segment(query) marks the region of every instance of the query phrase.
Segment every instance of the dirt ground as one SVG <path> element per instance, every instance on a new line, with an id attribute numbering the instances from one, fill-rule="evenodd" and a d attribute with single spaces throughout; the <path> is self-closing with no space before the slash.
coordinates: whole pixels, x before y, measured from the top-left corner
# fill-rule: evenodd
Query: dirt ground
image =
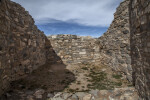
<path id="1" fill-rule="evenodd" d="M 66 87 L 73 81 L 75 80 L 75 77 L 73 73 L 66 69 L 65 65 L 63 64 L 57 64 L 49 65 L 51 64 L 47 64 L 42 66 L 37 70 L 36 70 L 31 74 L 23 79 L 17 80 L 19 81 L 12 82 L 12 87 L 15 89 L 29 89 L 33 90 L 39 88 L 41 88 L 49 92 L 57 91 L 61 91 Z"/>
<path id="2" fill-rule="evenodd" d="M 111 68 L 110 68 L 103 65 L 86 64 L 79 64 L 77 65 L 69 65 L 68 64 L 67 69 L 70 71 L 75 75 L 76 79 L 76 80 L 69 85 L 64 91 L 67 92 L 75 92 L 79 91 L 81 92 L 88 91 L 93 89 L 104 90 L 108 90 L 116 88 L 128 87 L 132 86 L 132 83 L 128 82 L 123 74 L 124 73 L 118 72 L 113 71 Z"/>
<path id="3" fill-rule="evenodd" d="M 87 64 L 67 65 L 66 65 L 62 63 L 56 63 L 50 64 L 52 63 L 47 63 L 31 73 L 31 74 L 26 77 L 16 81 L 12 82 L 11 85 L 10 91 L 7 92 L 0 100 L 25 100 L 27 99 L 22 99 L 20 98 L 25 98 L 25 95 L 24 94 L 29 91 L 36 91 L 39 89 L 43 89 L 45 94 L 44 93 L 45 96 L 41 99 L 40 100 L 46 100 L 46 97 L 48 93 L 65 92 L 69 93 L 82 92 L 86 92 L 92 90 L 98 89 L 99 90 L 110 90 L 116 88 L 128 87 L 131 86 L 131 82 L 130 84 L 125 78 L 123 74 L 118 72 L 114 72 L 111 68 L 105 66 L 99 65 Z M 40 99 L 33 99 L 35 100 L 39 100 Z M 9 93 L 9 98 L 7 97 Z"/>
<path id="4" fill-rule="evenodd" d="M 66 69 L 66 65 L 65 65 L 61 63 L 56 63 L 50 64 L 52 63 L 47 63 L 36 70 L 34 71 L 29 75 L 24 78 L 20 79 L 16 81 L 13 81 L 10 85 L 10 90 L 5 94 L 1 97 L 0 96 L 0 100 L 20 100 L 20 93 L 22 93 L 28 91 L 36 91 L 38 89 L 44 89 L 46 91 L 45 94 L 48 93 L 50 93 L 62 91 L 72 82 L 75 80 L 75 75 L 73 73 Z M 11 94 L 10 98 L 5 97 L 9 94 L 10 96 Z"/>

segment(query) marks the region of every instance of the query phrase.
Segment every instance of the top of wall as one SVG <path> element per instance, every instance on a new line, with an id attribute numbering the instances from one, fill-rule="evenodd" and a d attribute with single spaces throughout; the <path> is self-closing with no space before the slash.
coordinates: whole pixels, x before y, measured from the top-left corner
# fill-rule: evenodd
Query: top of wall
<path id="1" fill-rule="evenodd" d="M 61 57 L 62 61 L 66 64 L 71 64 L 88 63 L 94 63 L 99 62 L 99 56 L 100 58 L 99 51 L 99 45 L 95 43 L 97 42 L 95 41 L 98 40 L 89 36 L 85 36 L 69 35 L 51 35 L 53 36 L 48 36 L 48 37 L 51 42 L 52 46 L 57 54 L 57 55 Z"/>
<path id="2" fill-rule="evenodd" d="M 80 39 L 78 38 L 82 39 L 80 38 L 85 39 L 97 39 L 90 36 L 80 36 L 68 34 L 59 34 L 57 35 L 51 35 L 47 37 L 53 39 L 54 39 L 58 38 L 56 39 L 62 38 L 67 39 L 65 38 L 72 39 Z"/>

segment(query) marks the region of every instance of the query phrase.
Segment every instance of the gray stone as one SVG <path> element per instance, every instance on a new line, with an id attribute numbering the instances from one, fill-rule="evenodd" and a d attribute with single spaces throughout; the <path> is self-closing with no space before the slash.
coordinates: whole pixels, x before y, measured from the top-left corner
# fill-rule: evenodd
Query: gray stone
<path id="1" fill-rule="evenodd" d="M 37 90 L 34 94 L 35 97 L 39 99 L 41 99 L 43 94 L 45 93 L 45 90 L 41 89 Z"/>
<path id="2" fill-rule="evenodd" d="M 85 96 L 84 96 L 82 100 L 91 100 L 92 96 L 93 95 L 89 94 Z"/>
<path id="3" fill-rule="evenodd" d="M 81 98 L 88 94 L 89 93 L 82 92 L 78 92 L 74 94 L 77 96 L 79 97 L 77 98 L 83 99 Z"/>
<path id="4" fill-rule="evenodd" d="M 75 94 L 73 94 L 71 98 L 74 100 L 79 100 L 79 97 Z"/>
<path id="5" fill-rule="evenodd" d="M 66 100 L 71 97 L 73 95 L 70 93 L 63 93 L 62 97 L 64 97 L 62 98 Z"/>
<path id="6" fill-rule="evenodd" d="M 99 91 L 100 90 L 92 90 L 90 91 L 89 92 L 89 93 L 97 97 L 97 95 Z"/>
<path id="7" fill-rule="evenodd" d="M 50 93 L 49 94 L 48 92 L 47 97 L 50 98 L 54 97 L 54 95 Z"/>

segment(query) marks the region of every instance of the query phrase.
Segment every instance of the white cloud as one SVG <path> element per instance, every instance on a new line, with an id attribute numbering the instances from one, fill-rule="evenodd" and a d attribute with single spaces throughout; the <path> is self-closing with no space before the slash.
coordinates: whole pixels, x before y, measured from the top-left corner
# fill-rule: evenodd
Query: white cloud
<path id="1" fill-rule="evenodd" d="M 80 24 L 92 26 L 96 26 L 107 27 L 109 26 L 113 19 L 113 13 L 115 12 L 116 8 L 122 0 L 11 0 L 21 4 L 22 6 L 26 8 L 33 17 L 35 20 L 36 24 L 43 24 L 47 23 L 54 22 L 53 20 L 49 20 L 49 19 L 53 19 L 68 22 L 74 22 Z"/>

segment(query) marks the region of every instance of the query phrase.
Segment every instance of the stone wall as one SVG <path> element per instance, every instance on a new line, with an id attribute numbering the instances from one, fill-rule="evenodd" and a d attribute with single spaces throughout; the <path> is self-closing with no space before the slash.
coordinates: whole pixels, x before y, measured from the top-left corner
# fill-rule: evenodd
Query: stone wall
<path id="1" fill-rule="evenodd" d="M 99 45 L 95 43 L 97 42 L 95 41 L 98 40 L 91 37 L 85 37 L 73 35 L 53 35 L 48 37 L 50 40 L 53 48 L 57 54 L 57 55 L 61 57 L 61 58 L 65 64 L 70 64 L 87 63 L 91 63 L 100 62 L 99 57 L 100 59 L 99 49 Z"/>
<path id="2" fill-rule="evenodd" d="M 56 53 L 62 58 L 63 62 L 67 64 L 70 63 L 74 63 L 93 62 L 98 62 L 113 68 L 114 70 L 124 72 L 126 76 L 129 81 L 132 81 L 132 69 L 131 65 L 130 46 L 130 40 L 129 21 L 129 10 L 128 8 L 129 4 L 129 0 L 124 0 L 117 9 L 116 13 L 114 15 L 114 19 L 107 32 L 102 36 L 98 39 L 91 38 L 85 37 L 81 37 L 73 35 L 58 35 L 50 36 L 49 38 Z"/>
<path id="3" fill-rule="evenodd" d="M 130 39 L 129 22 L 129 9 L 128 11 L 129 0 L 124 0 L 117 9 L 116 13 L 114 15 L 114 19 L 112 23 L 106 33 L 104 33 L 104 35 L 99 38 L 100 49 L 100 53 L 102 56 L 101 61 L 105 63 L 104 64 L 109 66 L 118 71 L 124 72 L 126 75 L 128 80 L 131 81 L 132 81 L 132 75 L 131 77 L 132 71 L 131 65 L 130 48 Z"/>
<path id="4" fill-rule="evenodd" d="M 34 21 L 33 19 L 25 9 L 18 4 L 15 3 L 8 0 L 0 0 L 0 94 L 1 94 L 9 87 L 9 83 L 12 81 L 17 79 L 24 75 L 29 73 L 33 70 L 44 64 L 45 64 L 47 59 L 52 59 L 53 57 L 52 56 L 54 53 L 51 46 L 49 41 L 45 35 L 44 34 L 44 33 L 37 29 L 38 28 L 34 25 Z"/>
<path id="5" fill-rule="evenodd" d="M 131 38 L 131 55 L 133 71 L 133 81 L 135 85 L 136 89 L 138 89 L 139 93 L 139 94 L 143 100 L 150 100 L 150 0 L 131 0 L 130 7 L 130 20 Z"/>

